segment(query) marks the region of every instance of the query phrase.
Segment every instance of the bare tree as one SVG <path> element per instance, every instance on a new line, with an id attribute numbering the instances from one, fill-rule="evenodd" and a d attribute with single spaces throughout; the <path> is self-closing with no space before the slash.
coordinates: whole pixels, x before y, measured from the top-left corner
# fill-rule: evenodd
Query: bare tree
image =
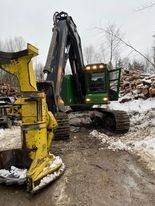
<path id="1" fill-rule="evenodd" d="M 108 46 L 110 55 L 109 58 L 109 62 L 112 66 L 112 62 L 115 54 L 116 56 L 117 54 L 117 58 L 118 58 L 118 54 L 120 49 L 121 41 L 117 38 L 115 37 L 117 36 L 121 37 L 121 33 L 119 28 L 115 27 L 117 26 L 113 24 L 110 25 L 109 24 L 105 30 L 105 33 Z"/>
<path id="2" fill-rule="evenodd" d="M 106 56 L 107 58 L 107 52 L 104 44 L 101 44 L 100 49 L 99 48 L 101 58 L 101 62 L 106 63 L 107 61 Z"/>
<path id="3" fill-rule="evenodd" d="M 125 58 L 121 59 L 121 67 L 128 70 L 130 66 L 131 63 L 129 57 L 123 57 Z"/>
<path id="4" fill-rule="evenodd" d="M 151 8 L 154 6 L 155 6 L 155 2 L 153 1 L 154 2 L 150 2 L 145 4 L 141 6 L 134 10 L 137 11 L 142 11 L 146 9 Z"/>
<path id="5" fill-rule="evenodd" d="M 15 37 L 13 38 L 9 38 L 3 41 L 1 39 L 0 44 L 0 49 L 7 52 L 16 52 L 25 48 L 26 46 L 26 44 L 23 38 L 21 37 Z"/>
<path id="6" fill-rule="evenodd" d="M 91 64 L 93 61 L 94 56 L 95 52 L 93 46 L 91 45 L 87 47 L 84 49 L 84 57 L 86 64 Z"/>
<path id="7" fill-rule="evenodd" d="M 0 40 L 0 49 L 1 51 L 10 52 L 16 52 L 20 50 L 24 49 L 26 44 L 23 38 L 21 37 L 14 37 L 16 38 L 11 38 L 7 39 L 4 41 Z M 12 75 L 6 72 L 1 70 L 0 74 L 1 82 L 2 83 L 7 83 L 11 85 L 12 86 L 19 86 L 18 83 L 18 81 L 15 76 Z"/>
<path id="8" fill-rule="evenodd" d="M 92 45 L 89 46 L 84 49 L 84 59 L 86 63 L 87 64 L 98 63 L 105 62 L 105 51 L 103 47 L 100 47 L 100 48 L 97 52 Z"/>
<path id="9" fill-rule="evenodd" d="M 151 57 L 150 52 L 149 52 L 144 55 L 148 58 L 146 59 L 144 58 L 143 65 L 144 63 L 144 71 L 147 72 L 151 73 L 152 71 L 152 66 L 148 60 L 147 59 L 149 59 L 151 62 Z"/>
<path id="10" fill-rule="evenodd" d="M 116 37 L 114 38 L 117 38 L 119 42 L 120 42 L 126 46 L 130 48 L 131 48 L 131 50 L 137 53 L 141 56 L 147 61 L 151 64 L 149 65 L 152 65 L 155 70 L 155 64 L 141 52 L 134 47 L 129 43 L 127 43 L 127 42 L 123 40 L 123 38 L 118 35 L 111 30 L 111 32 L 109 29 L 109 31 L 102 28 L 96 28 L 101 31 L 106 31 L 107 33 L 112 35 Z"/>
<path id="11" fill-rule="evenodd" d="M 44 75 L 43 70 L 44 68 L 42 64 L 43 63 L 37 62 L 34 64 L 35 66 L 34 65 L 36 76 L 37 81 L 41 81 L 44 80 Z"/>
<path id="12" fill-rule="evenodd" d="M 100 27 L 96 27 L 97 30 L 100 31 L 101 35 L 102 35 L 102 39 L 104 47 L 103 52 L 106 48 L 107 53 L 106 56 L 106 62 L 109 62 L 109 65 L 117 65 L 117 63 L 120 57 L 120 52 L 122 44 L 121 40 L 119 38 L 121 38 L 123 37 L 123 35 L 118 27 L 114 24 L 109 24 L 105 29 Z M 118 38 L 116 37 L 120 37 Z"/>

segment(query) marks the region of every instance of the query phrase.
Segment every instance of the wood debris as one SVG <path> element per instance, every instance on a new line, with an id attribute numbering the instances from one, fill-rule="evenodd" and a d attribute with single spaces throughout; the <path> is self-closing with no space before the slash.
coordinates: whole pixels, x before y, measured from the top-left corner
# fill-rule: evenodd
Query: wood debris
<path id="1" fill-rule="evenodd" d="M 9 84 L 1 83 L 0 83 L 0 96 L 15 96 L 17 94 L 18 90 L 19 89 L 15 87 L 11 87 Z"/>

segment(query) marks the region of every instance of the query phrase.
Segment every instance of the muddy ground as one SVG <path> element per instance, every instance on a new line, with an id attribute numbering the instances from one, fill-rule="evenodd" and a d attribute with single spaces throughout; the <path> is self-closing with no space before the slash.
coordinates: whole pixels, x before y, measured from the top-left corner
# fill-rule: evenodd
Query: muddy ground
<path id="1" fill-rule="evenodd" d="M 15 206 L 19 205 L 28 206 L 82 206 L 142 206 L 151 206 L 155 205 L 155 177 L 139 162 L 137 158 L 132 156 L 124 151 L 113 151 L 109 150 L 105 147 L 101 149 L 99 141 L 93 137 L 88 137 L 89 131 L 88 129 L 84 129 L 79 132 L 71 134 L 71 139 L 66 142 L 63 141 L 53 142 L 53 153 L 61 156 L 66 166 L 66 171 L 61 177 L 37 194 L 32 196 L 26 193 L 25 187 L 13 186 L 8 187 L 3 185 L 0 186 L 0 206 Z"/>

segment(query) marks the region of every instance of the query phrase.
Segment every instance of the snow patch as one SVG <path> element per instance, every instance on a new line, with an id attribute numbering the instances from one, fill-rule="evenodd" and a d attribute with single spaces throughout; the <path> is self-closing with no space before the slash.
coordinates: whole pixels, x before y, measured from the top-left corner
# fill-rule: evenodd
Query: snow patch
<path id="1" fill-rule="evenodd" d="M 89 134 L 92 136 L 100 140 L 100 145 L 101 145 L 100 149 L 102 149 L 106 147 L 111 150 L 116 151 L 121 150 L 130 152 L 130 153 L 138 155 L 141 159 L 143 161 L 148 164 L 147 165 L 150 170 L 155 171 L 155 98 L 150 98 L 146 100 L 141 99 L 135 100 L 133 100 L 129 102 L 121 103 L 117 102 L 113 102 L 109 105 L 109 109 L 122 110 L 126 111 L 129 114 L 130 118 L 130 129 L 128 133 L 121 135 L 108 135 L 101 133 L 96 130 L 94 130 Z"/>
<path id="2" fill-rule="evenodd" d="M 48 184 L 53 181 L 61 175 L 65 169 L 65 166 L 63 162 L 61 165 L 60 169 L 50 174 L 49 174 L 43 178 L 41 179 L 40 184 L 33 189 L 33 192 L 35 192 L 40 189 L 44 187 Z M 59 156 L 58 158 L 56 158 L 52 164 L 50 166 L 52 169 L 52 165 L 55 166 L 60 163 L 60 158 Z M 62 159 L 61 161 L 62 162 Z"/>
<path id="3" fill-rule="evenodd" d="M 12 165 L 10 170 L 2 169 L 0 169 L 0 177 L 8 178 L 7 177 L 22 179 L 26 179 L 27 169 L 21 169 L 14 166 L 13 167 Z"/>
<path id="4" fill-rule="evenodd" d="M 111 142 L 109 146 L 108 145 L 108 149 L 110 149 L 114 151 L 120 150 L 129 151 L 131 150 L 131 147 L 124 143 L 120 140 L 119 140 L 115 142 Z"/>
<path id="5" fill-rule="evenodd" d="M 0 151 L 8 150 L 10 149 L 14 149 L 21 148 L 21 128 L 19 126 L 15 126 L 10 129 L 0 129 Z"/>

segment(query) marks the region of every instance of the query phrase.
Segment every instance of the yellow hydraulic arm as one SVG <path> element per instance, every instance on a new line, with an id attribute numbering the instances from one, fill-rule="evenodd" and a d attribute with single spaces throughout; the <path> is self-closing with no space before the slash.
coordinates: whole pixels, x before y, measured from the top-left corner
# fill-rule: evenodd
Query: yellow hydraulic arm
<path id="1" fill-rule="evenodd" d="M 57 123 L 52 113 L 48 111 L 46 103 L 46 98 L 44 92 L 37 91 L 36 80 L 31 59 L 38 54 L 38 49 L 28 43 L 27 49 L 19 52 L 13 53 L 8 53 L 0 52 L 0 68 L 16 76 L 19 81 L 21 94 L 19 98 L 17 99 L 16 104 L 20 105 L 19 112 L 22 120 L 21 129 L 22 146 L 21 150 L 24 157 L 23 157 L 27 164 L 27 172 L 26 178 L 27 190 L 30 192 L 35 192 L 56 178 L 61 175 L 64 169 L 64 165 L 59 157 L 56 157 L 49 152 L 51 146 L 51 142 L 53 137 L 53 130 L 57 128 Z M 47 174 L 48 176 L 48 181 L 47 178 Z"/>

